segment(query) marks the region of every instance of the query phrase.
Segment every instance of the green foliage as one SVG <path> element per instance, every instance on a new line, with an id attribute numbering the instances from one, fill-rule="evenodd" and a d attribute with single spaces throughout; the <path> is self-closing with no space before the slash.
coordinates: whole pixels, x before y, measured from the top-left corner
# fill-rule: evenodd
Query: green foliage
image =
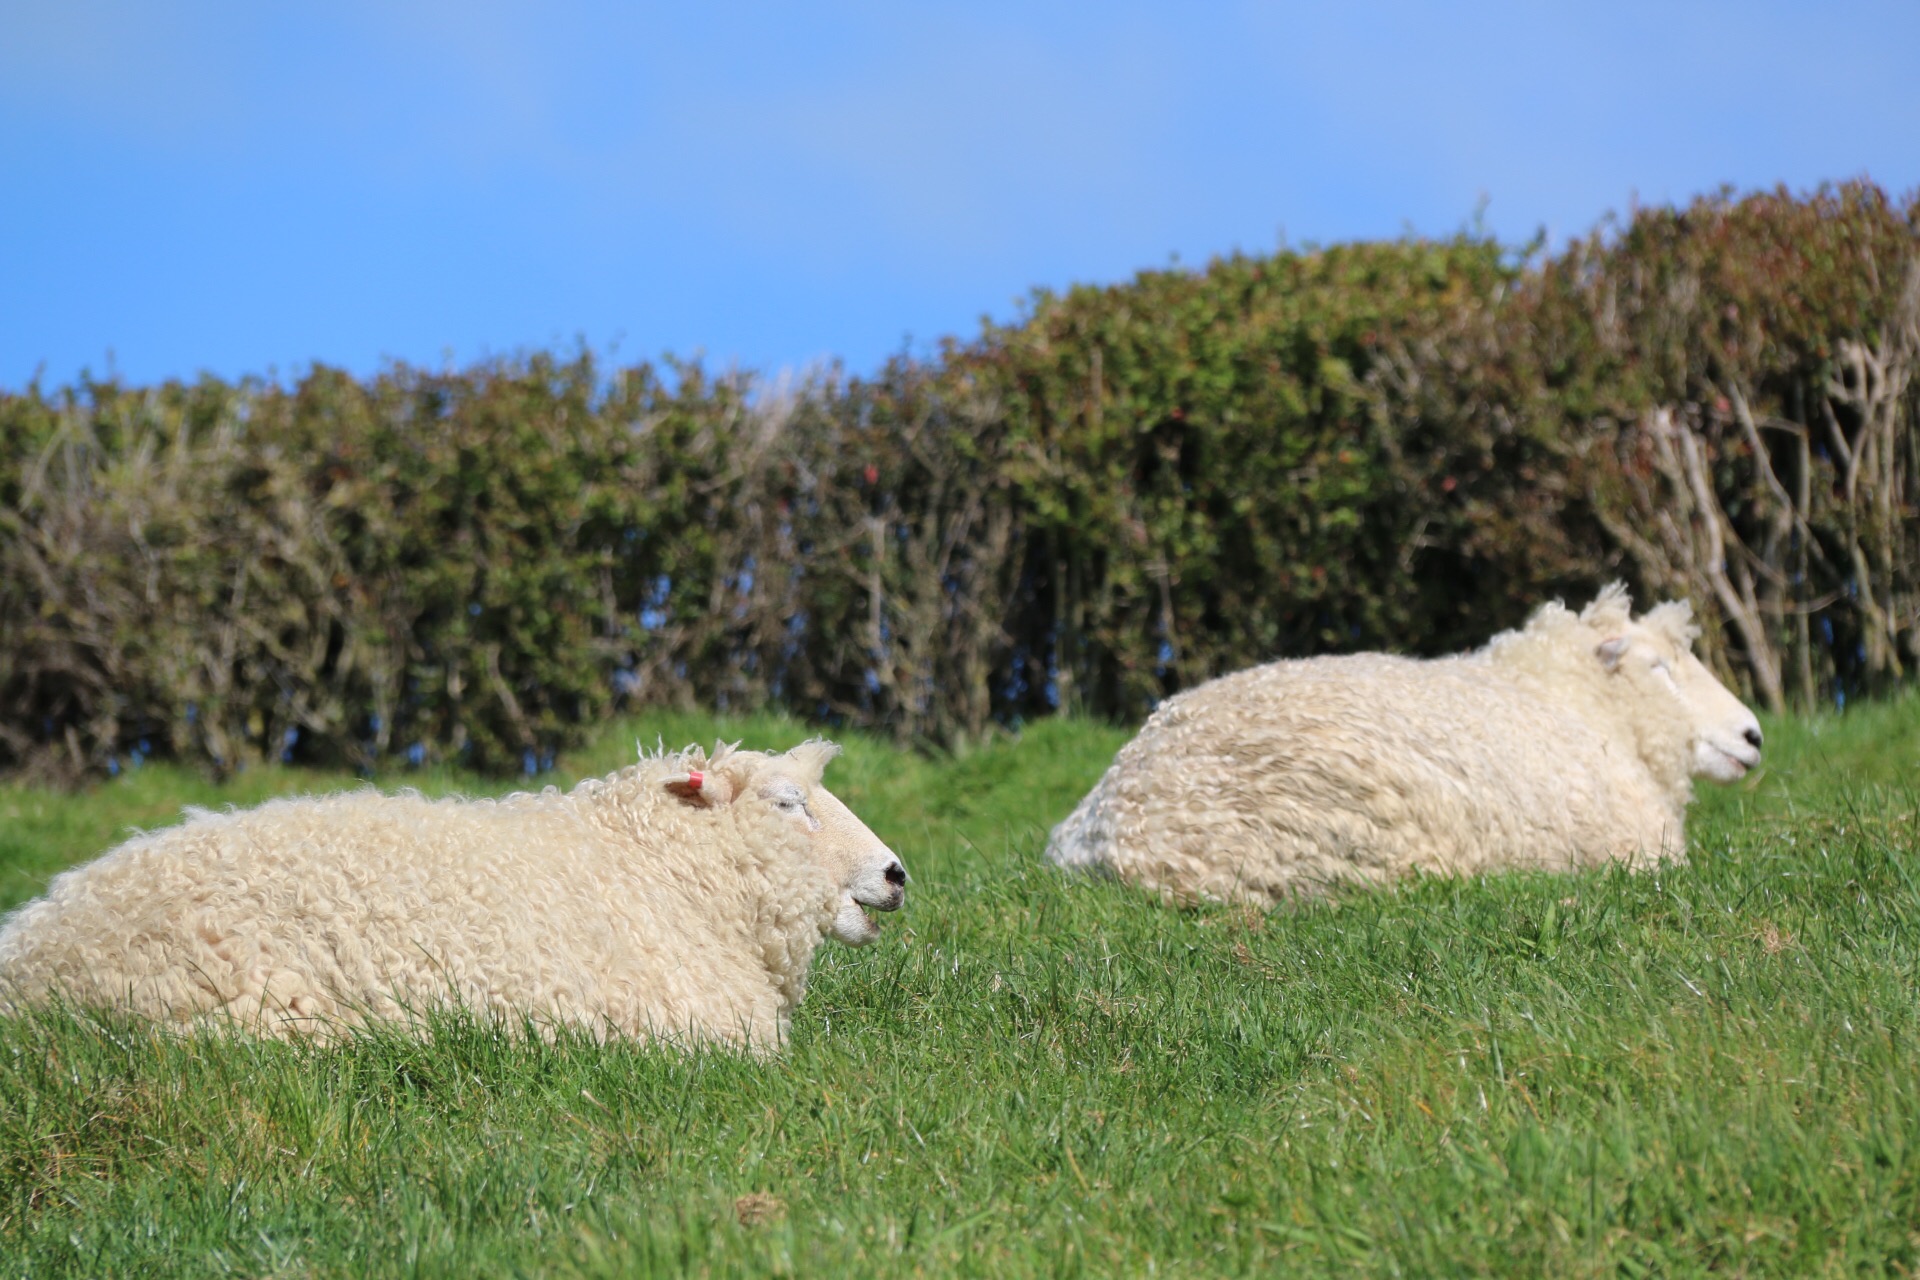
<path id="1" fill-rule="evenodd" d="M 1169 910 L 1119 884 L 1065 879 L 1038 862 L 1044 834 L 1105 767 L 1124 732 L 1059 716 L 973 751 L 930 758 L 857 734 L 827 779 L 909 864 L 910 903 L 873 948 L 824 948 L 788 1050 L 772 1061 L 526 1038 L 450 1014 L 424 1042 L 376 1031 L 336 1047 L 160 1037 L 133 1023 L 58 1012 L 0 1020 L 0 1255 L 20 1274 L 578 1275 L 1838 1275 L 1913 1270 L 1920 1154 L 1919 1023 L 1911 993 L 1920 955 L 1913 750 L 1920 745 L 1920 698 L 1833 716 L 1767 720 L 1768 764 L 1736 789 L 1708 791 L 1695 811 L 1693 863 L 1650 876 L 1611 871 L 1418 882 L 1263 915 L 1240 909 Z M 0 906 L 36 891 L 57 865 L 94 854 L 125 824 L 170 821 L 169 799 L 252 801 L 279 788 L 355 785 L 351 776 L 255 769 L 231 792 L 163 763 L 74 795 L 0 785 Z M 712 719 L 683 711 L 621 722 L 568 767 L 594 773 L 631 758 L 631 741 L 710 734 Z M 794 721 L 759 716 L 716 726 L 755 745 L 784 746 L 808 732 Z M 435 772 L 427 789 L 485 784 Z"/>
<path id="2" fill-rule="evenodd" d="M 289 387 L 209 381 L 136 390 L 109 383 L 0 395 L 0 766 L 86 776 L 162 755 L 230 769 L 282 758 L 368 770 L 397 756 L 503 773 L 538 771 L 618 707 L 783 708 L 806 719 L 951 747 L 1063 708 L 1125 721 L 1193 682 L 1277 656 L 1372 648 L 1432 653 L 1473 645 L 1554 594 L 1578 597 L 1624 575 L 1646 596 L 1686 596 L 1702 611 L 1708 660 L 1772 709 L 1893 688 L 1920 662 L 1920 215 L 1857 183 L 1807 195 L 1708 196 L 1685 209 L 1650 209 L 1555 254 L 1516 255 L 1471 235 L 1239 257 L 1034 299 L 1025 318 L 861 379 L 833 370 L 796 382 L 535 356 L 444 374 L 395 366 L 364 382 L 318 367 Z"/>
<path id="3" fill-rule="evenodd" d="M 1642 210 L 1611 244 L 1598 237 L 1541 266 L 1517 299 L 1529 334 L 1551 334 L 1557 370 L 1544 410 L 1562 417 L 1608 539 L 1648 590 L 1694 597 L 1709 613 L 1708 654 L 1770 706 L 1816 705 L 1829 696 L 1885 688 L 1913 672 L 1920 653 L 1920 383 L 1920 261 L 1915 252 L 1918 205 L 1897 206 L 1871 185 L 1851 184 L 1794 198 L 1784 192 L 1700 199 L 1687 209 Z"/>
<path id="4" fill-rule="evenodd" d="M 1476 643 L 1536 600 L 1542 585 L 1584 581 L 1556 528 L 1541 526 L 1551 543 L 1511 536 L 1543 451 L 1525 439 L 1506 441 L 1466 414 L 1437 424 L 1407 404 L 1431 370 L 1418 365 L 1442 344 L 1466 343 L 1516 277 L 1494 243 L 1466 239 L 1336 247 L 1322 252 L 1215 261 L 1204 273 L 1152 272 L 1125 286 L 1039 298 L 1027 322 L 988 333 L 978 349 L 949 357 L 966 367 L 976 362 L 1019 391 L 1003 398 L 1012 434 L 1008 472 L 1028 507 L 1035 592 L 1048 604 L 1063 702 L 1109 713 L 1140 715 L 1169 690 L 1279 655 L 1387 647 L 1436 652 Z"/>

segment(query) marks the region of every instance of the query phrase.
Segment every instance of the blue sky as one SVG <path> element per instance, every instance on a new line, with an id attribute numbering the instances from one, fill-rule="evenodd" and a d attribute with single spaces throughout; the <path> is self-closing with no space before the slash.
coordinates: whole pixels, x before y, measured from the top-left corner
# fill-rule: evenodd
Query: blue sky
<path id="1" fill-rule="evenodd" d="M 1628 204 L 1679 201 L 1722 184 L 1799 187 L 1866 174 L 1897 194 L 1920 186 L 1920 3 L 1294 4 L 543 4 L 0 0 L 0 389 L 113 369 L 134 383 L 199 373 L 296 375 L 315 360 L 367 373 L 391 358 L 435 366 L 582 341 L 624 359 L 676 353 L 773 372 L 838 356 L 855 372 L 1015 313 L 1032 287 L 1123 280 L 1139 269 L 1292 243 L 1453 232 L 1474 217 L 1515 242 L 1544 227 L 1556 244 Z"/>

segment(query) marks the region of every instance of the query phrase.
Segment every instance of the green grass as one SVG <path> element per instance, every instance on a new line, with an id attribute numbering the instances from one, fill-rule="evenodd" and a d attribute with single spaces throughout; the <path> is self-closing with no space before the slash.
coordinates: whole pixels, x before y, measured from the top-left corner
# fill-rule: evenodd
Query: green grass
<path id="1" fill-rule="evenodd" d="M 1089 724 L 1047 723 L 954 760 L 927 761 L 856 739 L 828 780 L 904 857 L 914 877 L 908 910 L 871 949 L 823 948 L 788 1051 L 771 1061 L 518 1039 L 451 1017 L 424 1043 L 376 1033 L 334 1048 L 156 1036 L 138 1026 L 51 1013 L 0 1025 L 0 1275 L 730 1274 L 1127 1275 L 1314 1274 L 1886 1274 L 1920 1266 L 1920 870 L 1915 859 L 1920 697 L 1833 718 L 1768 724 L 1769 764 L 1739 788 L 1706 794 L 1694 812 L 1692 865 L 1659 873 L 1429 880 L 1266 915 L 1228 908 L 1172 911 L 1118 885 L 1062 880 L 1039 863 L 1046 831 L 1100 772 L 1125 734 Z M 154 766 L 78 797 L 0 787 L 0 906 L 31 896 L 54 870 L 193 803 L 237 802 L 347 781 L 261 770 L 224 789 Z M 634 736 L 712 739 L 710 721 L 677 717 L 625 726 L 571 764 L 599 773 L 630 757 Z M 783 745 L 806 735 L 789 721 L 726 721 L 750 745 Z M 428 790 L 476 783 L 435 775 Z"/>

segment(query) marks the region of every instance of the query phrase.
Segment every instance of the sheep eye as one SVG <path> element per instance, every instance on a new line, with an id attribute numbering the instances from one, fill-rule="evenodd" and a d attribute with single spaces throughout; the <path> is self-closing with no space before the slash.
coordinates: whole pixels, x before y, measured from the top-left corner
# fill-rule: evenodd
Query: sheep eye
<path id="1" fill-rule="evenodd" d="M 776 808 L 784 812 L 808 812 L 806 801 L 804 797 L 796 793 L 783 791 L 771 797 Z"/>
<path id="2" fill-rule="evenodd" d="M 776 800 L 776 807 L 781 813 L 803 819 L 810 832 L 819 830 L 821 824 L 813 815 L 804 798 L 783 796 Z"/>

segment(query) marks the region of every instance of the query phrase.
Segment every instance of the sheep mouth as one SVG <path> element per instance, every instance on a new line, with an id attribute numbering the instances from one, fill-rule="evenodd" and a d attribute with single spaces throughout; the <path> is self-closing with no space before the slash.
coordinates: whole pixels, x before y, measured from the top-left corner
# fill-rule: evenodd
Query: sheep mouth
<path id="1" fill-rule="evenodd" d="M 1725 761 L 1730 768 L 1733 780 L 1740 780 L 1759 762 L 1758 752 L 1754 753 L 1751 759 L 1726 748 L 1709 743 L 1712 750 Z"/>
<path id="2" fill-rule="evenodd" d="M 898 899 L 888 902 L 879 903 L 865 902 L 858 899 L 852 899 L 852 905 L 857 909 L 869 928 L 877 934 L 883 929 L 884 923 L 875 913 L 898 911 L 903 903 Z"/>
<path id="3" fill-rule="evenodd" d="M 871 903 L 861 901 L 850 893 L 844 894 L 830 930 L 838 940 L 850 946 L 863 946 L 881 936 L 882 924 L 874 916 L 874 911 L 891 911 L 899 908 L 903 895 L 897 895 L 888 900 Z"/>
<path id="4" fill-rule="evenodd" d="M 849 894 L 848 898 L 863 909 L 870 916 L 873 911 L 890 912 L 899 910 L 904 905 L 904 889 L 896 887 L 886 894 L 877 898 L 863 897 L 857 894 Z"/>

